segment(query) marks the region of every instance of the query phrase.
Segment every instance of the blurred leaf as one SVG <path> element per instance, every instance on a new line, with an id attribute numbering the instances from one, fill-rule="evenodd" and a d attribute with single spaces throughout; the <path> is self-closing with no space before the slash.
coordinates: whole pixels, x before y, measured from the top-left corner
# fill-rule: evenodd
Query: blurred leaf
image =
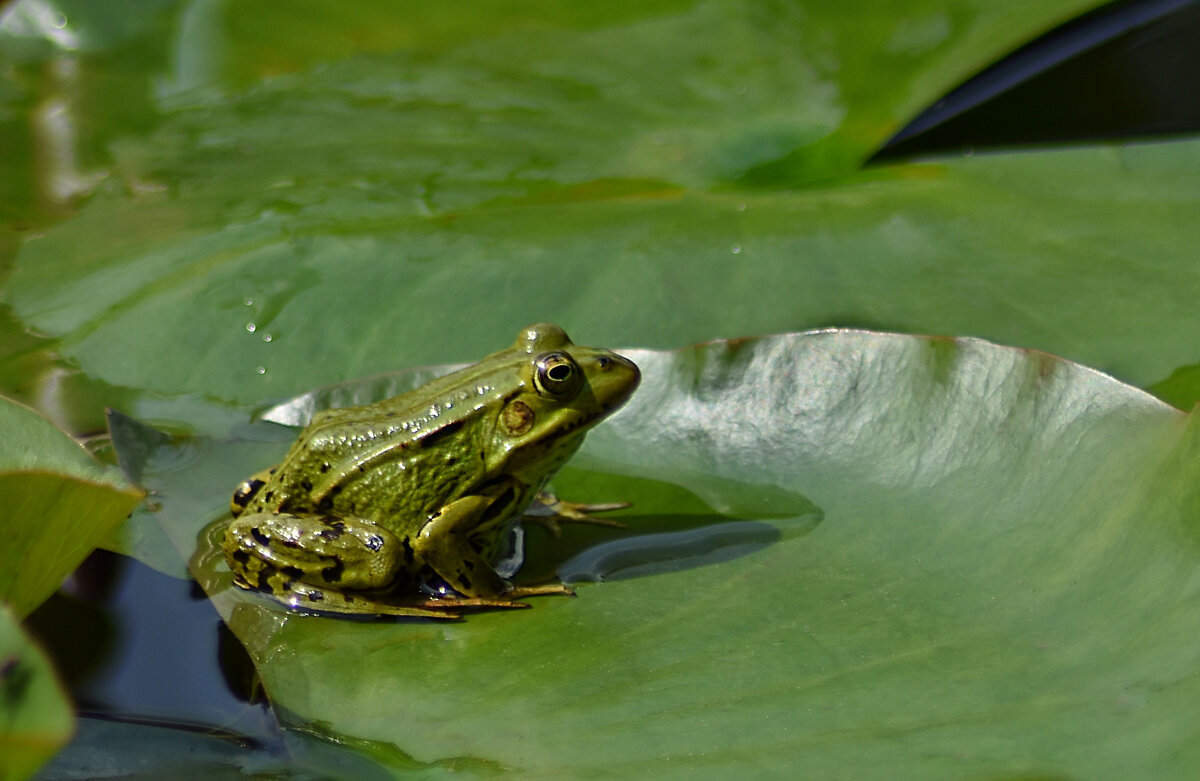
<path id="1" fill-rule="evenodd" d="M 884 139 L 907 105 L 930 99 L 968 67 L 1075 8 L 1040 5 L 1036 15 L 971 3 L 916 3 L 868 18 L 829 2 L 796 6 L 711 2 L 664 9 L 544 13 L 540 5 L 502 16 L 433 21 L 429 13 L 381 18 L 378 28 L 411 30 L 377 46 L 246 85 L 199 79 L 199 87 L 161 92 L 162 123 L 152 133 L 115 142 L 113 176 L 76 218 L 24 244 L 6 299 L 27 325 L 63 339 L 61 349 L 86 371 L 114 385 L 248 402 L 287 396 L 318 385 L 404 366 L 476 358 L 503 332 L 539 319 L 561 322 L 590 343 L 671 346 L 709 338 L 847 323 L 924 333 L 976 334 L 1063 354 L 1146 384 L 1200 355 L 1200 315 L 1192 304 L 1200 153 L 1195 142 L 1012 155 L 858 171 L 858 163 Z M 268 32 L 231 11 L 232 47 L 240 52 Z M 413 43 L 423 25 L 439 29 L 425 48 Z"/>
<path id="2" fill-rule="evenodd" d="M 125 518 L 142 497 L 141 492 L 95 461 L 70 437 L 30 409 L 0 397 L 0 427 L 6 434 L 0 442 L 0 499 L 7 539 L 0 549 L 0 597 L 8 601 L 19 615 L 26 615 L 59 587 L 60 583 L 119 522 Z"/>
<path id="3" fill-rule="evenodd" d="M 0 604 L 0 781 L 18 781 L 29 778 L 70 738 L 73 720 L 70 705 L 50 665 L 39 649 L 22 631 L 15 616 L 5 605 Z"/>

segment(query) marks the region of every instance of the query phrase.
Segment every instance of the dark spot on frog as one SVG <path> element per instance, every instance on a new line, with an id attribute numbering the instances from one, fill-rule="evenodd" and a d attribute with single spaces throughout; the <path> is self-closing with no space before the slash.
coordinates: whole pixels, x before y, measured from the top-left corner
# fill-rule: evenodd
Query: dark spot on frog
<path id="1" fill-rule="evenodd" d="M 302 579 L 304 573 L 302 570 L 294 566 L 289 565 L 282 568 L 281 571 L 283 575 L 294 580 Z"/>
<path id="2" fill-rule="evenodd" d="M 340 493 L 343 489 L 343 485 L 334 485 L 330 490 L 330 495 L 336 495 Z"/>
<path id="3" fill-rule="evenodd" d="M 313 487 L 312 481 L 307 480 L 303 480 L 300 484 L 302 488 L 306 491 L 311 491 Z"/>
<path id="4" fill-rule="evenodd" d="M 269 491 L 265 494 L 264 499 L 269 502 L 273 500 L 274 495 L 274 491 Z"/>
<path id="5" fill-rule="evenodd" d="M 245 564 L 249 562 L 250 558 L 250 555 L 247 551 L 238 549 L 232 553 L 232 558 L 237 562 L 241 564 Z"/>
<path id="6" fill-rule="evenodd" d="M 367 548 L 373 551 L 379 551 L 383 546 L 385 541 L 383 537 L 379 535 L 371 535 L 364 541 Z"/>
<path id="7" fill-rule="evenodd" d="M 250 530 L 252 536 L 258 544 L 264 547 L 270 547 L 271 541 L 270 537 L 262 532 L 258 527 L 254 527 Z"/>
<path id="8" fill-rule="evenodd" d="M 471 589 L 471 583 L 466 575 L 460 575 L 458 578 L 458 582 L 464 589 L 469 590 Z"/>
<path id="9" fill-rule="evenodd" d="M 465 567 L 469 570 L 473 572 L 475 569 L 475 562 L 468 560 L 464 560 L 463 563 Z"/>
<path id="10" fill-rule="evenodd" d="M 244 509 L 249 502 L 261 487 L 265 484 L 263 480 L 251 479 L 243 482 L 235 492 L 233 498 L 233 504 Z"/>
<path id="11" fill-rule="evenodd" d="M 333 502 L 332 497 L 327 495 L 321 498 L 317 504 L 318 510 L 326 511 L 332 508 Z"/>
<path id="12" fill-rule="evenodd" d="M 258 591 L 265 592 L 270 592 L 274 589 L 270 581 L 278 574 L 276 568 L 269 564 L 264 564 L 260 570 L 256 573 L 256 579 L 251 583 Z"/>
<path id="13" fill-rule="evenodd" d="M 331 542 L 340 538 L 343 533 L 341 529 L 330 527 L 332 528 L 327 528 L 318 533 L 318 536 L 323 540 Z"/>
<path id="14" fill-rule="evenodd" d="M 325 600 L 325 595 L 322 591 L 316 590 L 311 590 L 305 595 L 309 601 L 318 602 Z"/>
<path id="15" fill-rule="evenodd" d="M 427 446 L 459 431 L 464 424 L 465 420 L 460 420 L 455 422 L 442 426 L 431 431 L 420 438 L 421 444 Z"/>
<path id="16" fill-rule="evenodd" d="M 344 562 L 335 559 L 333 564 L 321 570 L 321 575 L 327 582 L 334 583 L 340 582 L 344 571 Z"/>
<path id="17" fill-rule="evenodd" d="M 332 465 L 328 462 L 323 462 L 320 468 L 321 473 L 325 473 L 329 471 Z"/>

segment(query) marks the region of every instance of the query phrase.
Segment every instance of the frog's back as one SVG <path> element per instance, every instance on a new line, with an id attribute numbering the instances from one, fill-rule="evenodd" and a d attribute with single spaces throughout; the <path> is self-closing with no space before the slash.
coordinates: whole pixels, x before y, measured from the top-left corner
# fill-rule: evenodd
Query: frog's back
<path id="1" fill-rule="evenodd" d="M 439 397 L 428 395 L 428 386 L 423 391 L 359 407 L 330 410 L 318 414 L 297 439 L 269 484 L 260 493 L 259 511 L 318 512 L 331 515 L 361 517 L 395 527 L 392 531 L 403 532 L 418 528 L 432 512 L 486 480 L 487 452 L 495 421 L 487 419 L 488 404 L 478 402 L 477 393 L 454 390 Z M 285 498 L 284 503 L 272 502 L 271 493 Z"/>

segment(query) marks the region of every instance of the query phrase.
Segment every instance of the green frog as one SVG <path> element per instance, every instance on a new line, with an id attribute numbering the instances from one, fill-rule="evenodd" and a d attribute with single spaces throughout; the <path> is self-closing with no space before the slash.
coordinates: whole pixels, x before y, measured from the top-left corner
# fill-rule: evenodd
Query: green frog
<path id="1" fill-rule="evenodd" d="M 373 404 L 318 412 L 278 466 L 246 480 L 234 493 L 231 505 L 234 517 L 224 532 L 223 549 L 237 585 L 269 594 L 291 607 L 322 612 L 456 617 L 461 607 L 526 607 L 517 600 L 533 594 L 572 594 L 562 583 L 516 588 L 496 570 L 510 552 L 514 528 L 549 480 L 580 446 L 587 431 L 623 404 L 639 384 L 640 372 L 632 361 L 605 349 L 575 346 L 560 327 L 538 323 L 522 330 L 511 347 L 399 396 Z M 586 506 L 554 501 L 552 506 L 563 519 L 598 522 L 587 513 L 624 505 Z"/>

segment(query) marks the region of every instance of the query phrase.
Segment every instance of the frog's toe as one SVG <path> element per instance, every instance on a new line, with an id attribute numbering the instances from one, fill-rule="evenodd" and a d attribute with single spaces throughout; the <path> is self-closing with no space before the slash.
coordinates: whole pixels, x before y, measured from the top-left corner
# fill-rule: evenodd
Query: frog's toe
<path id="1" fill-rule="evenodd" d="M 626 509 L 632 505 L 627 502 L 595 503 L 589 504 L 564 501 L 551 494 L 544 492 L 538 495 L 534 504 L 528 508 L 522 518 L 522 523 L 535 523 L 544 527 L 556 538 L 561 537 L 561 524 L 565 522 L 584 523 L 615 528 L 626 528 L 626 524 L 612 519 L 596 518 L 591 514 Z"/>
<path id="2" fill-rule="evenodd" d="M 576 594 L 572 588 L 564 584 L 547 584 L 532 586 L 516 586 L 506 592 L 505 596 L 509 598 L 518 599 L 531 596 L 553 595 L 564 596 L 575 596 Z"/>

